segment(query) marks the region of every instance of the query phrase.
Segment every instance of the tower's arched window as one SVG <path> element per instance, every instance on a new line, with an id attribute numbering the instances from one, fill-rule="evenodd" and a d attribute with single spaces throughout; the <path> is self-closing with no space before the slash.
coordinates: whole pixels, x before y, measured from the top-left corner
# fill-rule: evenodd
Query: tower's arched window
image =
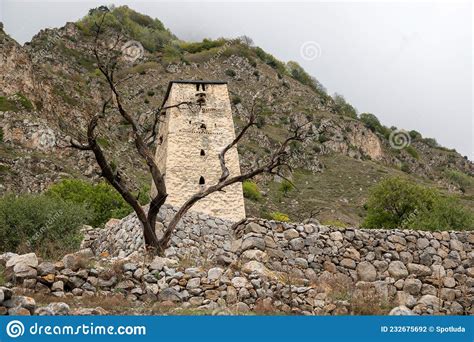
<path id="1" fill-rule="evenodd" d="M 207 128 L 205 124 L 203 122 L 200 126 L 200 129 L 205 130 Z"/>
<path id="2" fill-rule="evenodd" d="M 201 156 L 205 156 L 205 151 L 202 149 L 201 148 L 200 154 Z"/>
<path id="3" fill-rule="evenodd" d="M 199 185 L 204 185 L 205 184 L 205 180 L 203 176 L 201 176 L 199 180 Z"/>

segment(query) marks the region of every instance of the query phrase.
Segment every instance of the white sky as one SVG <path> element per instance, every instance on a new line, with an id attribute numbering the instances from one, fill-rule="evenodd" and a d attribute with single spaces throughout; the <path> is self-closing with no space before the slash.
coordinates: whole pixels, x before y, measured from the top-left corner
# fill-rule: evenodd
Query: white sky
<path id="1" fill-rule="evenodd" d="M 253 38 L 255 44 L 284 61 L 295 60 L 327 87 L 329 93 L 339 92 L 361 112 L 373 112 L 385 125 L 418 130 L 425 136 L 436 138 L 440 144 L 456 149 L 473 160 L 474 155 L 473 81 L 473 5 L 469 2 L 331 2 L 205 2 L 113 1 L 117 5 L 126 4 L 138 11 L 159 19 L 178 37 L 185 40 L 200 40 L 204 38 L 233 37 L 245 34 Z M 5 31 L 22 44 L 43 28 L 63 26 L 66 21 L 74 21 L 87 14 L 88 9 L 105 3 L 98 1 L 26 1 L 0 0 L 0 21 L 4 21 Z M 320 56 L 312 60 L 305 60 L 301 54 L 301 46 L 306 42 L 316 42 L 320 48 Z"/>

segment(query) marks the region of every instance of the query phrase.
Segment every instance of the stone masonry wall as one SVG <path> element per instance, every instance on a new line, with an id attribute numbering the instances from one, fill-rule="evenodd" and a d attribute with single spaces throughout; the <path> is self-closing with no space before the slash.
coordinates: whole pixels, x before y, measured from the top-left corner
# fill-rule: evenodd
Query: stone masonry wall
<path id="1" fill-rule="evenodd" d="M 192 213 L 184 218 L 173 238 L 171 246 L 166 252 L 166 257 L 180 263 L 187 260 L 190 264 L 203 270 L 218 266 L 235 276 L 244 277 L 255 293 L 255 297 L 244 292 L 240 300 L 253 309 L 258 300 L 269 298 L 285 308 L 285 302 L 281 300 L 286 294 L 300 312 L 321 314 L 326 313 L 347 313 L 346 309 L 341 310 L 339 304 L 331 306 L 325 300 L 329 287 L 333 293 L 339 291 L 340 296 L 354 299 L 357 293 L 370 293 L 371 297 L 392 306 L 402 305 L 416 314 L 474 314 L 474 234 L 470 232 L 434 232 L 403 230 L 386 230 L 338 229 L 313 223 L 309 224 L 298 224 L 259 220 L 251 220 L 234 227 L 231 223 L 202 214 Z M 95 240 L 85 241 L 84 247 L 91 246 L 96 253 L 123 257 L 142 249 L 141 229 L 133 214 L 123 220 L 103 230 Z M 174 210 L 168 207 L 160 211 L 160 218 L 166 226 Z M 296 292 L 287 294 L 284 285 L 289 283 Z M 202 297 L 203 293 L 196 291 L 196 297 Z M 222 297 L 226 298 L 227 293 L 223 289 Z M 187 289 L 174 287 L 179 292 Z M 324 296 L 319 292 L 326 287 Z"/>

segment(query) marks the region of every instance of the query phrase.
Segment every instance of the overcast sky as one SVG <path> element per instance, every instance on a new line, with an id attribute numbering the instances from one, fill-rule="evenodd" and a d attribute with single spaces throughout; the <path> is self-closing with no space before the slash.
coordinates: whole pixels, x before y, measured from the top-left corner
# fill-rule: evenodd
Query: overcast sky
<path id="1" fill-rule="evenodd" d="M 254 43 L 284 61 L 295 60 L 327 87 L 329 93 L 339 92 L 361 112 L 375 113 L 385 125 L 418 130 L 425 136 L 436 138 L 442 145 L 456 149 L 473 160 L 474 148 L 473 90 L 472 86 L 473 68 L 473 8 L 470 2 L 451 3 L 447 2 L 398 3 L 378 2 L 363 3 L 353 2 L 256 3 L 248 2 L 190 2 L 112 1 L 117 5 L 126 4 L 138 11 L 160 19 L 179 38 L 186 40 L 200 40 L 204 38 L 233 37 L 245 34 L 253 38 Z M 88 9 L 109 2 L 91 1 L 24 1 L 0 0 L 0 20 L 4 22 L 5 31 L 22 44 L 43 28 L 63 26 L 66 21 L 74 21 L 87 14 Z"/>

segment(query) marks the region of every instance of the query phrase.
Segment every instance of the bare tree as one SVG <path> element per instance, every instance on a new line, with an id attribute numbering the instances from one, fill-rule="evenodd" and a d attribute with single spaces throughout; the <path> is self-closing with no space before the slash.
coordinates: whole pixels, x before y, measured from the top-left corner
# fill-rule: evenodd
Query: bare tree
<path id="1" fill-rule="evenodd" d="M 193 104 L 189 102 L 183 102 L 156 109 L 153 125 L 149 132 L 142 130 L 134 117 L 124 105 L 121 94 L 118 87 L 125 79 L 117 81 L 114 78 L 118 67 L 120 56 L 116 48 L 121 38 L 118 34 L 115 43 L 108 47 L 100 47 L 99 36 L 102 32 L 102 26 L 106 13 L 103 14 L 101 22 L 97 24 L 93 52 L 97 65 L 111 92 L 111 96 L 104 100 L 101 111 L 97 114 L 93 115 L 87 127 L 87 142 L 82 143 L 75 139 L 71 139 L 71 146 L 83 151 L 92 151 L 101 170 L 101 174 L 119 193 L 128 204 L 132 207 L 143 227 L 143 231 L 146 247 L 159 255 L 163 254 L 168 245 L 177 225 L 189 209 L 198 201 L 235 183 L 239 183 L 263 173 L 280 175 L 283 167 L 291 168 L 287 163 L 289 144 L 293 141 L 304 141 L 306 134 L 301 126 L 291 130 L 290 134 L 271 155 L 259 162 L 246 172 L 232 177 L 226 164 L 226 153 L 240 142 L 249 129 L 256 125 L 256 120 L 260 108 L 258 95 L 255 96 L 248 114 L 248 121 L 235 138 L 219 154 L 221 173 L 219 180 L 214 184 L 202 189 L 190 197 L 178 210 L 165 230 L 162 238 L 158 240 L 155 230 L 156 221 L 159 210 L 165 202 L 167 197 L 167 190 L 163 175 L 156 163 L 151 148 L 155 142 L 160 118 L 164 110 L 175 107 L 186 106 L 192 108 Z M 99 123 L 113 107 L 129 125 L 138 154 L 145 162 L 157 191 L 147 210 L 142 207 L 121 176 L 120 169 L 112 167 L 102 147 L 98 142 L 98 136 L 96 129 Z M 160 148 L 159 144 L 156 148 Z"/>

